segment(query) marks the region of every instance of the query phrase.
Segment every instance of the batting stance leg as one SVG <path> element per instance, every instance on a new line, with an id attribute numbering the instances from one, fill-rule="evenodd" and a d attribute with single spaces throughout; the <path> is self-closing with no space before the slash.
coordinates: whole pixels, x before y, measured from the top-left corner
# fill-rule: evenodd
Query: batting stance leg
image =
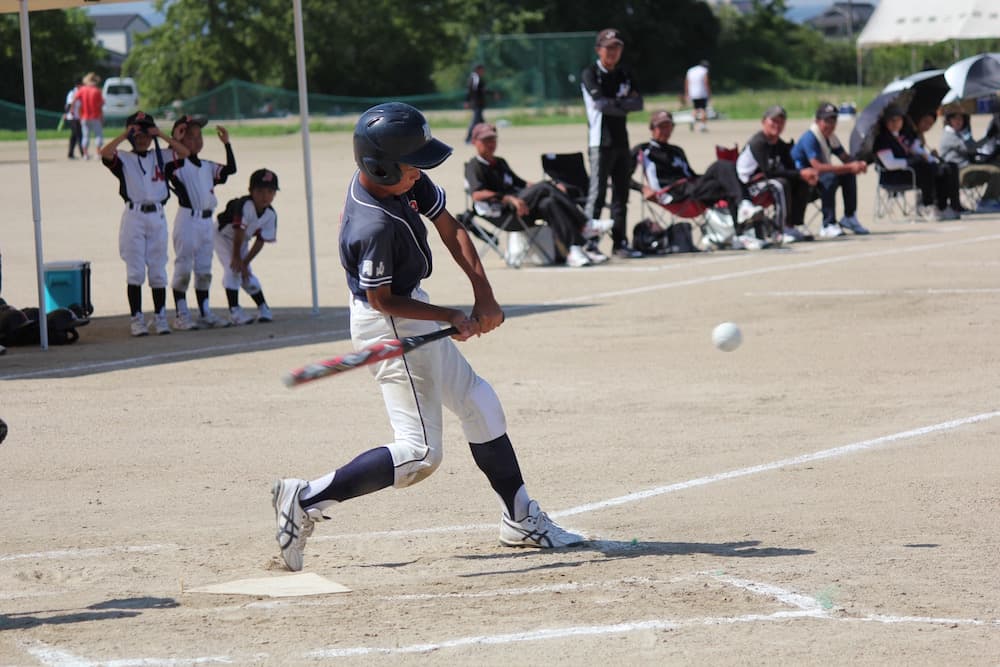
<path id="1" fill-rule="evenodd" d="M 293 570 L 301 569 L 303 540 L 312 532 L 313 522 L 325 518 L 322 511 L 339 502 L 391 486 L 403 488 L 423 480 L 435 471 L 442 461 L 442 405 L 458 416 L 478 467 L 482 470 L 500 499 L 503 511 L 500 540 L 504 545 L 548 547 L 574 545 L 584 539 L 553 524 L 528 495 L 512 445 L 506 434 L 506 420 L 499 400 L 491 386 L 476 374 L 453 341 L 445 338 L 408 353 L 404 357 L 387 360 L 370 367 L 380 386 L 394 432 L 394 442 L 365 452 L 340 469 L 312 482 L 289 486 L 279 481 L 274 490 L 276 510 L 295 512 L 295 505 L 301 507 L 299 521 L 282 522 L 289 530 L 302 532 L 279 537 L 286 563 Z M 386 317 L 360 300 L 352 301 L 352 337 L 356 350 L 380 341 L 430 333 L 440 328 L 437 323 Z M 297 494 L 296 504 L 281 496 L 287 489 Z M 412 296 L 426 301 L 426 295 L 419 288 Z M 300 548 L 287 549 L 287 539 Z"/>

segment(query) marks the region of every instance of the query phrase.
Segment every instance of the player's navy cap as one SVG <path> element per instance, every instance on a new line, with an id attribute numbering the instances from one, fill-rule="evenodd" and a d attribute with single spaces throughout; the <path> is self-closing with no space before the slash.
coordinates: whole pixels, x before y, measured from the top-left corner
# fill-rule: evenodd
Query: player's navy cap
<path id="1" fill-rule="evenodd" d="M 483 122 L 474 126 L 471 135 L 471 140 L 476 141 L 498 136 L 497 131 L 495 126 L 491 124 Z"/>
<path id="2" fill-rule="evenodd" d="M 774 105 L 766 109 L 762 116 L 762 119 L 787 118 L 787 113 L 784 107 L 780 105 Z"/>
<path id="3" fill-rule="evenodd" d="M 595 44 L 598 47 L 606 46 L 615 43 L 621 45 L 625 45 L 620 31 L 614 28 L 606 28 L 598 33 Z"/>
<path id="4" fill-rule="evenodd" d="M 138 111 L 130 116 L 129 115 L 125 122 L 125 126 L 137 125 L 141 127 L 156 127 L 156 124 L 152 116 L 142 111 Z"/>
<path id="5" fill-rule="evenodd" d="M 816 111 L 815 118 L 819 120 L 822 119 L 838 118 L 839 114 L 838 108 L 830 102 L 825 102 L 820 104 Z"/>
<path id="6" fill-rule="evenodd" d="M 172 131 L 183 125 L 196 125 L 203 128 L 208 122 L 208 117 L 201 115 L 195 115 L 185 114 L 177 119 L 173 124 Z"/>
<path id="7" fill-rule="evenodd" d="M 265 168 L 254 171 L 250 178 L 250 190 L 260 187 L 263 188 L 270 188 L 275 190 L 279 190 L 278 183 L 278 177 L 274 172 Z"/>
<path id="8" fill-rule="evenodd" d="M 671 112 L 663 110 L 653 113 L 650 119 L 649 124 L 650 130 L 660 125 L 668 122 L 673 124 L 673 118 Z"/>

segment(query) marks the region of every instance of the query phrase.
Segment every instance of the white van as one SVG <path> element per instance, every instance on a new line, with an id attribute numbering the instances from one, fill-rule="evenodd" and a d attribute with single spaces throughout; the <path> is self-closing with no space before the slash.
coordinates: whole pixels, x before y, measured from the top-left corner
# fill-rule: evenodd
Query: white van
<path id="1" fill-rule="evenodd" d="M 103 112 L 105 116 L 119 117 L 125 117 L 137 111 L 139 93 L 135 81 L 131 78 L 109 77 L 103 84 L 103 95 L 104 99 Z"/>

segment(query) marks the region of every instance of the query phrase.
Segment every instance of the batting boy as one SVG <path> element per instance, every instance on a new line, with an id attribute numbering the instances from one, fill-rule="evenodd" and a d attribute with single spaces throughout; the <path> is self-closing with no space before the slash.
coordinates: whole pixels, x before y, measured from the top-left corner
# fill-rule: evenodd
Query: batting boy
<path id="1" fill-rule="evenodd" d="M 172 240 L 175 254 L 174 271 L 171 285 L 176 308 L 174 329 L 189 330 L 204 327 L 225 326 L 229 323 L 211 312 L 209 304 L 215 226 L 212 218 L 218 202 L 214 192 L 215 185 L 226 182 L 229 175 L 236 173 L 235 159 L 227 130 L 222 126 L 217 126 L 216 131 L 225 148 L 226 165 L 198 158 L 204 144 L 202 130 L 208 119 L 184 115 L 174 122 L 172 134 L 175 138 L 183 137 L 182 142 L 190 152 L 187 158 L 166 165 L 166 174 L 177 196 L 180 206 L 175 217 Z M 195 292 L 200 316 L 197 322 L 191 316 L 186 296 L 193 270 L 195 279 Z"/>
<path id="2" fill-rule="evenodd" d="M 125 261 L 127 274 L 127 293 L 131 316 L 130 331 L 133 336 L 145 336 L 150 333 L 142 311 L 141 287 L 147 275 L 153 298 L 155 332 L 162 335 L 170 333 L 165 307 L 166 296 L 168 249 L 168 233 L 163 207 L 169 196 L 164 170 L 164 159 L 158 143 L 150 150 L 157 137 L 163 138 L 179 159 L 187 157 L 189 151 L 179 139 L 164 136 L 156 125 L 152 116 L 139 111 L 127 118 L 125 131 L 100 149 L 101 161 L 119 180 L 119 193 L 126 205 L 121 218 L 119 234 L 119 249 L 121 258 Z M 133 152 L 121 152 L 116 149 L 124 140 L 132 144 Z"/>
<path id="3" fill-rule="evenodd" d="M 271 205 L 278 189 L 278 176 L 268 169 L 259 169 L 250 176 L 249 194 L 229 201 L 223 213 L 218 216 L 218 228 L 215 235 L 215 250 L 224 268 L 223 283 L 226 292 L 230 315 L 230 323 L 237 326 L 252 323 L 255 319 L 260 322 L 271 322 L 273 318 L 264 296 L 260 282 L 250 266 L 265 244 L 276 241 L 276 212 Z M 256 317 L 247 313 L 240 307 L 238 299 L 241 286 L 251 296 L 258 308 L 258 313 Z M 253 245 L 248 247 L 249 238 L 253 238 Z"/>
<path id="4" fill-rule="evenodd" d="M 440 166 L 453 150 L 433 137 L 422 113 L 403 103 L 387 103 L 370 109 L 358 120 L 353 137 L 357 171 L 351 182 L 341 222 L 340 254 L 350 292 L 351 333 L 355 350 L 377 342 L 434 332 L 445 322 L 460 330 L 453 338 L 459 341 L 490 332 L 504 319 L 477 253 L 465 231 L 446 209 L 445 193 L 421 170 Z M 305 543 L 326 509 L 341 502 L 391 486 L 403 488 L 423 480 L 435 471 L 442 461 L 442 405 L 459 416 L 474 459 L 501 500 L 500 542 L 505 545 L 549 548 L 576 545 L 584 539 L 555 525 L 528 494 L 507 432 L 503 409 L 492 387 L 475 373 L 454 342 L 446 338 L 396 358 L 370 366 L 381 390 L 395 436 L 394 442 L 370 449 L 337 470 L 311 482 L 295 478 L 276 480 L 272 489 L 279 547 L 288 570 L 301 570 Z M 457 309 L 432 304 L 420 282 L 431 275 L 432 261 L 427 229 L 421 217 L 429 218 L 452 258 L 469 279 L 475 301 L 470 314 Z"/>

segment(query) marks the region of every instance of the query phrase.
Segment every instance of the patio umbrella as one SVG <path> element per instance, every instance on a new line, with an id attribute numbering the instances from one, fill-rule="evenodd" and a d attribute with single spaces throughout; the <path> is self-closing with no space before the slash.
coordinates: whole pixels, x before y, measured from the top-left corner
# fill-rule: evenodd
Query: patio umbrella
<path id="1" fill-rule="evenodd" d="M 874 158 L 873 151 L 873 146 L 883 112 L 889 106 L 893 104 L 903 109 L 907 109 L 916 91 L 911 87 L 881 93 L 859 113 L 850 137 L 850 153 L 855 159 L 870 160 Z"/>
<path id="2" fill-rule="evenodd" d="M 915 119 L 928 113 L 935 113 L 942 100 L 949 91 L 949 86 L 945 78 L 945 70 L 935 69 L 922 71 L 891 82 L 883 88 L 882 93 L 900 92 L 904 90 L 912 90 L 913 94 L 908 105 L 904 109 L 911 118 Z"/>
<path id="3" fill-rule="evenodd" d="M 964 99 L 976 98 L 994 95 L 1000 90 L 1000 53 L 984 53 L 956 62 L 945 71 L 944 76 L 951 90 L 944 99 L 944 104 Z"/>

